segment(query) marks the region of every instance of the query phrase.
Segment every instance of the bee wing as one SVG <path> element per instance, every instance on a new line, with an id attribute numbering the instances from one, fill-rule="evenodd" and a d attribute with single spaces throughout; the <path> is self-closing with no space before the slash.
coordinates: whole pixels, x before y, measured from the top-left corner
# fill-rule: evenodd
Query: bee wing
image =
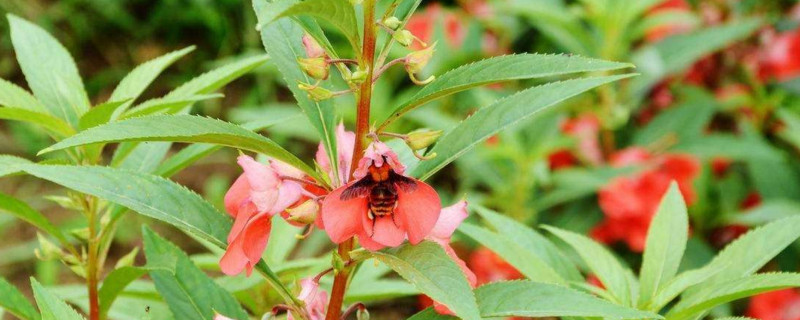
<path id="1" fill-rule="evenodd" d="M 374 185 L 375 183 L 371 178 L 365 177 L 344 190 L 340 196 L 340 200 L 345 201 L 360 197 L 366 196 Z"/>
<path id="2" fill-rule="evenodd" d="M 394 183 L 398 188 L 405 192 L 410 192 L 416 190 L 417 184 L 415 180 L 396 173 L 392 170 L 390 173 L 390 181 Z"/>

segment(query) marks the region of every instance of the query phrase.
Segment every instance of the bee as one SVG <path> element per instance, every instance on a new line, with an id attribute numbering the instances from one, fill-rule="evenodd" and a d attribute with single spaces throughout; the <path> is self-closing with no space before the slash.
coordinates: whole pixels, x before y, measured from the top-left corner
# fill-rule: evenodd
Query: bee
<path id="1" fill-rule="evenodd" d="M 370 166 L 368 170 L 368 174 L 363 178 L 344 190 L 340 196 L 340 200 L 345 201 L 360 197 L 367 197 L 368 209 L 368 217 L 372 222 L 374 236 L 374 228 L 377 218 L 390 217 L 395 225 L 397 225 L 394 219 L 394 211 L 397 206 L 398 194 L 398 190 L 406 192 L 411 192 L 417 189 L 417 183 L 412 179 L 396 173 L 387 163 L 380 167 Z"/>

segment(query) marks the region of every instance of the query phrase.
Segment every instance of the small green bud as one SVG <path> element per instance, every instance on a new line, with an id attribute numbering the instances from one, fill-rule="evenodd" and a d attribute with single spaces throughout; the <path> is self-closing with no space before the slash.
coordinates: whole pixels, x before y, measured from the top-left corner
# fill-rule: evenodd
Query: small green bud
<path id="1" fill-rule="evenodd" d="M 40 248 L 35 250 L 34 252 L 37 258 L 44 261 L 50 260 L 59 259 L 63 256 L 63 252 L 61 248 L 56 244 L 52 242 L 46 237 L 41 234 L 42 233 L 37 233 L 37 237 L 39 244 Z"/>
<path id="2" fill-rule="evenodd" d="M 359 68 L 349 76 L 346 80 L 351 83 L 354 84 L 358 85 L 362 83 L 367 80 L 368 73 L 367 70 Z"/>
<path id="3" fill-rule="evenodd" d="M 291 209 L 287 209 L 288 216 L 287 220 L 298 223 L 302 224 L 307 225 L 314 223 L 317 217 L 320 208 L 318 203 L 316 200 L 310 199 L 296 207 Z"/>
<path id="4" fill-rule="evenodd" d="M 313 58 L 326 57 L 327 55 L 323 48 L 321 46 L 314 38 L 307 34 L 302 37 L 302 42 L 304 46 L 305 51 L 308 58 Z"/>
<path id="5" fill-rule="evenodd" d="M 325 57 L 320 57 L 316 58 L 300 58 L 297 60 L 301 68 L 306 74 L 315 79 L 321 80 L 325 80 L 329 77 L 330 71 L 330 65 Z"/>
<path id="6" fill-rule="evenodd" d="M 406 47 L 411 45 L 415 39 L 414 35 L 409 31 L 404 29 L 403 30 L 399 30 L 395 32 L 392 36 L 397 42 L 403 46 L 407 46 Z"/>
<path id="7" fill-rule="evenodd" d="M 133 250 L 118 260 L 114 268 L 116 269 L 133 265 L 135 261 L 135 259 L 139 251 L 139 247 L 134 247 Z"/>
<path id="8" fill-rule="evenodd" d="M 69 268 L 71 270 L 80 277 L 85 278 L 87 277 L 87 273 L 85 269 L 82 265 L 70 265 Z"/>
<path id="9" fill-rule="evenodd" d="M 301 83 L 297 86 L 302 90 L 307 92 L 309 98 L 315 101 L 321 101 L 329 99 L 333 97 L 333 93 L 331 91 L 324 88 L 318 85 L 312 85 L 304 83 Z"/>
<path id="10" fill-rule="evenodd" d="M 339 252 L 334 251 L 332 255 L 332 265 L 335 272 L 337 272 L 344 269 L 345 265 L 345 264 L 342 258 L 338 253 Z"/>
<path id="11" fill-rule="evenodd" d="M 392 16 L 383 20 L 383 24 L 393 30 L 396 30 L 402 23 L 402 21 L 396 17 Z"/>
<path id="12" fill-rule="evenodd" d="M 83 241 L 87 241 L 90 237 L 90 235 L 88 227 L 87 228 L 83 228 L 75 229 L 70 230 L 70 234 Z"/>
<path id="13" fill-rule="evenodd" d="M 413 150 L 421 150 L 425 149 L 435 143 L 444 131 L 440 130 L 420 129 L 420 130 L 415 131 L 408 134 L 406 142 L 409 147 Z"/>
<path id="14" fill-rule="evenodd" d="M 370 315 L 367 309 L 365 308 L 359 308 L 357 312 L 357 320 L 368 320 L 370 319 Z"/>
<path id="15" fill-rule="evenodd" d="M 435 49 L 435 44 L 424 49 L 412 52 L 407 55 L 405 59 L 405 66 L 406 70 L 410 73 L 417 73 L 423 70 L 427 65 L 430 61 L 433 56 Z"/>

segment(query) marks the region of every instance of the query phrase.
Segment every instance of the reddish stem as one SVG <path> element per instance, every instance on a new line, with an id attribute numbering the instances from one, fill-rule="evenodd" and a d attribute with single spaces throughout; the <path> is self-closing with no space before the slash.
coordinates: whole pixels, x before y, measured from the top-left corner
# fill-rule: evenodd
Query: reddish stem
<path id="1" fill-rule="evenodd" d="M 359 92 L 359 99 L 357 108 L 356 131 L 356 139 L 352 163 L 357 164 L 362 157 L 365 147 L 364 141 L 369 131 L 369 124 L 373 81 L 364 81 L 361 85 Z M 363 4 L 364 20 L 364 36 L 361 60 L 361 64 L 367 71 L 367 79 L 373 79 L 376 43 L 375 12 L 375 0 L 365 0 Z M 347 265 L 336 274 L 325 320 L 339 320 L 350 274 L 352 270 L 352 265 Z M 355 240 L 352 238 L 338 245 L 338 253 L 343 261 L 351 260 L 349 254 L 355 246 Z M 353 165 L 350 174 L 354 171 L 357 166 Z"/>

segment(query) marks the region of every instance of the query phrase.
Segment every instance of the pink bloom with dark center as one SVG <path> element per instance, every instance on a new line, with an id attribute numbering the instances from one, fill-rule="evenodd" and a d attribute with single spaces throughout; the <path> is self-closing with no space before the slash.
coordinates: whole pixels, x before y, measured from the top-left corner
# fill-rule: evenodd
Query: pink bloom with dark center
<path id="1" fill-rule="evenodd" d="M 405 168 L 396 155 L 388 146 L 381 142 L 374 142 L 367 148 L 354 173 L 356 180 L 331 192 L 323 201 L 321 212 L 322 221 L 329 236 L 334 243 L 341 243 L 356 235 L 362 246 L 370 250 L 379 250 L 385 247 L 397 247 L 407 239 L 410 243 L 417 244 L 428 236 L 439 218 L 441 207 L 439 196 L 433 188 L 421 181 L 404 176 Z"/>

